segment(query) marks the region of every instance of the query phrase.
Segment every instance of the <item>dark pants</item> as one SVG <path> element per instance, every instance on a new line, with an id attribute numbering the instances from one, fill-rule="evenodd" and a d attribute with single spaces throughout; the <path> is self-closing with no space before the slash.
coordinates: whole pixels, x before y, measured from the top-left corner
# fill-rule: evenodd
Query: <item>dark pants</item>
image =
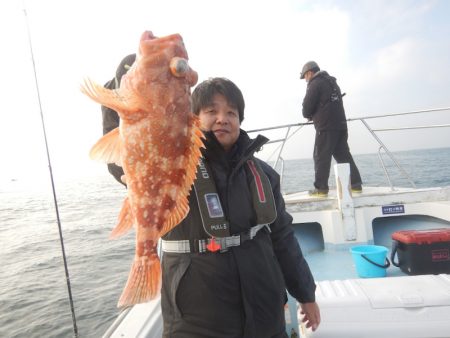
<path id="1" fill-rule="evenodd" d="M 242 283 L 237 272 L 238 267 L 231 262 L 248 250 L 237 247 L 235 251 L 231 251 L 221 254 L 201 253 L 193 259 L 187 254 L 180 254 L 164 253 L 162 260 L 162 269 L 163 286 L 161 292 L 161 306 L 164 325 L 163 338 L 288 338 L 285 330 L 284 305 L 285 294 L 280 292 L 278 304 L 275 302 L 267 315 L 269 320 L 264 323 L 266 331 L 261 330 L 261 323 L 253 318 L 255 312 L 247 300 L 248 296 L 242 293 Z M 268 232 L 260 231 L 250 244 L 263 246 L 271 244 Z M 278 284 L 273 284 L 275 290 L 284 287 L 282 276 L 280 274 Z M 259 284 L 275 283 L 273 278 L 267 278 Z M 259 263 L 255 262 L 257 268 L 267 262 L 263 257 Z M 267 254 L 273 259 L 273 254 L 270 250 Z M 241 250 L 238 254 L 234 252 Z"/>
<path id="2" fill-rule="evenodd" d="M 332 158 L 333 157 L 337 163 L 350 163 L 350 178 L 352 187 L 359 187 L 362 183 L 360 173 L 351 155 L 347 141 L 348 139 L 348 130 L 331 130 L 329 131 L 316 131 L 314 150 L 313 157 L 314 161 L 315 177 L 314 185 L 316 189 L 327 191 L 329 190 L 328 183 Z"/>

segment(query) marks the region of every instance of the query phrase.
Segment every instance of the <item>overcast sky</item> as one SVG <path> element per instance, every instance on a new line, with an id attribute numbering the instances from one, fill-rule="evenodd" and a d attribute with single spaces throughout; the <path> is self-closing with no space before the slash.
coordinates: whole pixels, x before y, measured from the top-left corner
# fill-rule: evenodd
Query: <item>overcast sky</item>
<path id="1" fill-rule="evenodd" d="M 88 159 L 89 149 L 102 134 L 100 106 L 80 93 L 79 86 L 86 76 L 102 84 L 112 78 L 122 57 L 137 50 L 140 35 L 146 29 L 158 36 L 179 33 L 183 36 L 192 68 L 198 72 L 200 81 L 215 76 L 229 77 L 242 89 L 246 102 L 244 130 L 306 121 L 301 117 L 301 104 L 306 88 L 305 82 L 299 79 L 299 73 L 305 61 L 314 60 L 337 79 L 342 91 L 347 93 L 344 99 L 347 117 L 352 118 L 450 106 L 450 1 L 360 1 L 297 1 L 293 0 L 255 1 L 231 0 L 226 1 L 116 0 L 45 0 L 35 1 L 5 0 L 0 2 L 0 29 L 1 45 L 0 62 L 2 66 L 1 87 L 0 177 L 5 178 L 45 172 L 47 163 L 25 16 L 25 7 L 30 28 L 35 63 L 53 170 L 67 175 L 105 171 L 104 166 Z M 383 132 L 378 135 L 393 150 L 450 146 L 449 127 L 437 131 L 403 132 L 393 135 Z M 367 122 L 374 127 L 407 126 L 450 123 L 450 111 L 430 114 L 423 118 L 412 116 Z M 361 122 L 351 122 L 349 146 L 354 154 L 376 152 L 378 148 Z M 313 128 L 305 127 L 286 148 L 285 158 L 311 158 L 314 134 Z M 265 133 L 271 139 L 279 136 Z"/>

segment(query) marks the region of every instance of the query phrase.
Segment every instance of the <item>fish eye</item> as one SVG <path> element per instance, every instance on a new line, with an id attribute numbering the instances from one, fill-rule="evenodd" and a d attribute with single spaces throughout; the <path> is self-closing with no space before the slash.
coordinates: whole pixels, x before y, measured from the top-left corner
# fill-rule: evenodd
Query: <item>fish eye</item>
<path id="1" fill-rule="evenodd" d="M 170 70 L 172 74 L 176 77 L 184 77 L 187 73 L 189 69 L 188 61 L 186 59 L 178 57 L 175 57 L 171 59 L 170 66 Z"/>

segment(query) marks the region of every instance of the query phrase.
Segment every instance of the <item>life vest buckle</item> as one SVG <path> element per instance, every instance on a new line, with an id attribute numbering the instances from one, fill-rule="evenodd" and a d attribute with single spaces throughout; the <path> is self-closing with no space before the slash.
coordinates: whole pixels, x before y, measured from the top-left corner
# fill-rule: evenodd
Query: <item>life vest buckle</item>
<path id="1" fill-rule="evenodd" d="M 213 236 L 212 238 L 208 239 L 208 243 L 206 246 L 207 250 L 211 252 L 216 252 L 220 250 L 222 253 L 222 245 L 218 242 L 216 240 Z M 227 250 L 226 248 L 223 250 Z"/>

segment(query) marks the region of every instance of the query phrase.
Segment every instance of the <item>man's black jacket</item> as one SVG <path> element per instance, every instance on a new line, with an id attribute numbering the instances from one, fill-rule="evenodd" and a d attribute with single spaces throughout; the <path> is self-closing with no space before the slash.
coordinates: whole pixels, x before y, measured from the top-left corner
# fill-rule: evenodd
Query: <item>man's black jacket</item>
<path id="1" fill-rule="evenodd" d="M 318 71 L 308 83 L 306 94 L 303 101 L 303 116 L 308 119 L 313 121 L 316 131 L 333 130 L 347 130 L 346 118 L 340 89 L 336 82 L 335 78 L 331 76 L 325 71 Z"/>
<path id="2" fill-rule="evenodd" d="M 286 287 L 292 296 L 301 302 L 315 302 L 315 285 L 313 277 L 302 253 L 292 227 L 292 217 L 286 212 L 284 200 L 280 191 L 279 175 L 266 163 L 253 157 L 254 151 L 258 149 L 268 140 L 261 136 L 252 141 L 242 129 L 240 136 L 230 154 L 225 152 L 212 133 L 207 133 L 206 148 L 203 154 L 212 172 L 225 215 L 230 224 L 231 234 L 240 233 L 255 225 L 256 217 L 252 204 L 252 198 L 249 186 L 249 180 L 253 179 L 244 168 L 246 160 L 251 158 L 259 163 L 270 181 L 276 205 L 277 218 L 270 226 L 271 232 L 262 229 L 253 240 L 245 242 L 240 246 L 231 248 L 225 253 L 182 254 L 164 253 L 162 261 L 163 277 L 162 302 L 165 330 L 167 337 L 190 337 L 189 332 L 195 332 L 191 337 L 232 337 L 235 329 L 245 327 L 243 337 L 271 337 L 283 331 L 285 326 L 284 317 L 284 305 L 286 301 Z M 201 221 L 194 192 L 191 192 L 189 200 L 190 212 L 182 222 L 164 237 L 165 240 L 180 240 L 206 237 Z"/>

